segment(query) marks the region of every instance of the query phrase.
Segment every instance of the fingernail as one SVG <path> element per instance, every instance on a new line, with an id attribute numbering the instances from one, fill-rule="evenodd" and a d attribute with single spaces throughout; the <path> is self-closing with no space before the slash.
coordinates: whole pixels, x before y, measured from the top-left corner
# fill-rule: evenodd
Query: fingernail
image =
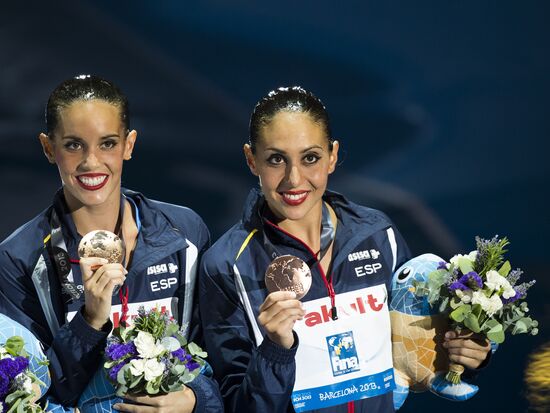
<path id="1" fill-rule="evenodd" d="M 117 403 L 112 406 L 114 409 L 119 409 L 119 404 Z"/>
<path id="2" fill-rule="evenodd" d="M 445 334 L 445 338 L 452 338 L 452 332 L 448 332 Z"/>

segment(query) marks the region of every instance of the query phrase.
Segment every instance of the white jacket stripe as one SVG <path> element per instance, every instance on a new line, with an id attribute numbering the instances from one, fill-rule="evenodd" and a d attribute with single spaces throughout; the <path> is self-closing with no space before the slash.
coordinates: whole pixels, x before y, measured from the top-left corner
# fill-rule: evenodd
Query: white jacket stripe
<path id="1" fill-rule="evenodd" d="M 263 336 L 258 325 L 247 294 L 239 271 L 236 264 L 233 265 L 235 279 L 236 289 L 242 304 L 243 304 L 246 314 L 252 326 L 255 338 L 256 344 L 258 346 L 263 342 Z"/>
<path id="2" fill-rule="evenodd" d="M 396 268 L 397 258 L 397 245 L 396 241 L 395 234 L 392 228 L 391 227 L 386 230 L 391 249 L 392 255 L 392 273 L 394 272 Z"/>

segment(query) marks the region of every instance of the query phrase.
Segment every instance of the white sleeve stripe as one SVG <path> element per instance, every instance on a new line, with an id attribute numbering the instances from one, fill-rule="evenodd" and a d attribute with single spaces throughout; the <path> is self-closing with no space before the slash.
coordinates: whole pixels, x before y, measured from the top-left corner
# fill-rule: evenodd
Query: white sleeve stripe
<path id="1" fill-rule="evenodd" d="M 395 233 L 391 227 L 387 229 L 387 234 L 391 249 L 392 253 L 392 272 L 394 272 L 396 268 L 397 258 L 397 245 L 395 237 Z"/>
<path id="2" fill-rule="evenodd" d="M 247 294 L 239 271 L 235 263 L 233 266 L 237 291 L 239 295 L 240 300 L 244 307 L 246 313 L 252 326 L 257 346 L 261 344 L 263 340 L 263 336 L 260 330 L 255 317 Z"/>
<path id="3" fill-rule="evenodd" d="M 185 293 L 183 305 L 182 318 L 180 321 L 181 325 L 187 326 L 187 334 L 189 329 L 189 325 L 191 321 L 193 305 L 193 292 L 195 288 L 197 274 L 198 248 L 193 243 L 186 239 L 188 246 L 186 250 L 186 256 L 184 280 L 185 284 Z"/>

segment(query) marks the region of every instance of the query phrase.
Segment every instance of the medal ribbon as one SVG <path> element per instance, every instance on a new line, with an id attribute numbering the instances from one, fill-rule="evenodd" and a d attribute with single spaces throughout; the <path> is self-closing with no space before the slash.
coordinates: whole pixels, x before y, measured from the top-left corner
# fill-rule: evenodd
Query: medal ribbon
<path id="1" fill-rule="evenodd" d="M 69 300 L 77 300 L 82 296 L 76 287 L 72 270 L 71 264 L 78 264 L 79 260 L 69 258 L 68 250 L 62 234 L 60 221 L 55 208 L 53 208 L 50 220 L 51 233 L 51 241 L 48 245 L 48 249 L 61 284 L 63 293 L 68 296 Z M 119 209 L 119 214 L 115 228 L 117 235 L 122 238 L 122 227 L 124 208 L 124 200 L 127 198 L 121 193 L 121 205 Z M 125 266 L 125 256 L 122 265 Z"/>
<path id="2" fill-rule="evenodd" d="M 322 216 L 320 240 L 320 250 L 316 253 L 311 250 L 308 245 L 298 238 L 287 232 L 266 218 L 262 218 L 266 223 L 284 233 L 297 241 L 305 247 L 311 255 L 313 259 L 306 263 L 312 270 L 315 265 L 319 265 L 319 269 L 321 273 L 331 301 L 331 318 L 334 320 L 338 319 L 335 301 L 335 293 L 332 281 L 332 277 L 327 277 L 323 269 L 320 265 L 320 262 L 327 252 L 333 242 L 335 235 L 335 230 L 331 220 L 330 213 L 324 201 L 322 204 Z M 263 244 L 265 249 L 268 253 L 272 260 L 281 255 L 273 244 L 269 239 L 263 230 Z"/>

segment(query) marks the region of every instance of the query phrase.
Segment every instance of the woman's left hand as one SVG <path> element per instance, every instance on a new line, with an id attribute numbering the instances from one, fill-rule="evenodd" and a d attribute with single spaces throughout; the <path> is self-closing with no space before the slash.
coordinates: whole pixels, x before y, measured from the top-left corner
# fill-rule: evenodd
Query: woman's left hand
<path id="1" fill-rule="evenodd" d="M 477 369 L 486 359 L 491 347 L 489 340 L 482 336 L 474 333 L 468 330 L 463 330 L 459 333 L 455 331 L 448 331 L 445 335 L 443 346 L 448 349 L 449 357 L 450 361 L 461 365 L 470 369 Z"/>
<path id="2" fill-rule="evenodd" d="M 162 395 L 152 396 L 134 396 L 126 395 L 125 398 L 140 404 L 116 403 L 113 408 L 120 411 L 134 413 L 191 413 L 195 407 L 196 399 L 194 392 L 188 387 L 184 386 L 183 390 Z"/>

